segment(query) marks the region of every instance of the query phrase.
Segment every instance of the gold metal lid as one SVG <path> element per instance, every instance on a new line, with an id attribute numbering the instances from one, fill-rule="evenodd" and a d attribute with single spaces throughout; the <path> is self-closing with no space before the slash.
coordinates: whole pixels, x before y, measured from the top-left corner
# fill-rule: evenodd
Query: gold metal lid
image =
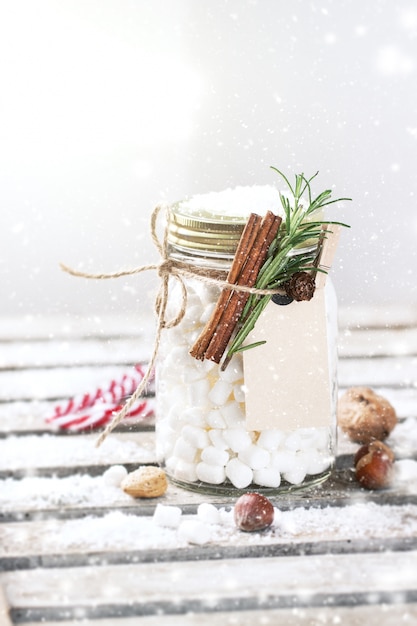
<path id="1" fill-rule="evenodd" d="M 243 217 L 216 215 L 202 211 L 197 212 L 193 211 L 188 212 L 178 204 L 171 207 L 168 229 L 168 242 L 177 249 L 188 253 L 211 256 L 233 257 L 247 219 Z"/>

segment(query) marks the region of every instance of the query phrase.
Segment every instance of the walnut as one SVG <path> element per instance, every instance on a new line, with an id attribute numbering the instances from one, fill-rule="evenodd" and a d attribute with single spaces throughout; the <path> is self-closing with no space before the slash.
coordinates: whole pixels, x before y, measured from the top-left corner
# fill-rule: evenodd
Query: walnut
<path id="1" fill-rule="evenodd" d="M 365 387 L 350 387 L 340 398 L 338 404 L 338 423 L 340 427 L 349 437 L 352 441 L 357 443 L 366 444 L 376 440 L 382 441 L 389 435 L 397 423 L 397 418 L 395 410 L 389 402 L 383 397 L 375 393 L 372 389 Z"/>

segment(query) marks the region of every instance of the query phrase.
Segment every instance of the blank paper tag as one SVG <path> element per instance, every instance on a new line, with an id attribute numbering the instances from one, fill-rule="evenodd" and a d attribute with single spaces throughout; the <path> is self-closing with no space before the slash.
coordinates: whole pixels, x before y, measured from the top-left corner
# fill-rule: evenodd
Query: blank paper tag
<path id="1" fill-rule="evenodd" d="M 294 302 L 286 306 L 275 305 L 271 300 L 258 320 L 255 328 L 247 339 L 246 344 L 266 340 L 266 344 L 244 351 L 243 355 L 246 402 L 246 426 L 248 430 L 260 430 L 276 428 L 285 430 L 329 426 L 332 422 L 331 388 L 330 384 L 324 289 L 318 289 L 310 301 Z"/>

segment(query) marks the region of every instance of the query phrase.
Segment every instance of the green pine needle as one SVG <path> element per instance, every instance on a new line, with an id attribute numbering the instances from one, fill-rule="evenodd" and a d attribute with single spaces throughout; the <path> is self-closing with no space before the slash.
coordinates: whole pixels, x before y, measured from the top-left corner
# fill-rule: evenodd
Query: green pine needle
<path id="1" fill-rule="evenodd" d="M 318 175 L 318 171 L 308 179 L 302 174 L 295 175 L 295 183 L 293 187 L 285 174 L 276 168 L 271 167 L 285 182 L 291 194 L 291 200 L 280 192 L 280 198 L 285 218 L 278 232 L 277 236 L 270 246 L 267 258 L 260 270 L 255 286 L 260 289 L 275 289 L 290 279 L 293 274 L 302 271 L 307 271 L 311 268 L 317 253 L 317 245 L 322 232 L 322 225 L 337 225 L 345 227 L 350 227 L 346 224 L 338 221 L 316 220 L 310 219 L 315 213 L 321 211 L 327 206 L 345 200 L 350 202 L 350 198 L 331 199 L 331 190 L 325 190 L 313 199 L 311 183 Z M 251 294 L 242 312 L 235 335 L 229 347 L 224 364 L 227 364 L 235 353 L 261 345 L 264 341 L 257 342 L 249 345 L 243 345 L 245 340 L 254 327 L 258 318 L 270 300 L 271 295 L 264 295 L 260 296 Z M 303 203 L 302 198 L 307 193 L 308 207 Z M 317 268 L 317 270 L 326 273 L 323 269 Z"/>

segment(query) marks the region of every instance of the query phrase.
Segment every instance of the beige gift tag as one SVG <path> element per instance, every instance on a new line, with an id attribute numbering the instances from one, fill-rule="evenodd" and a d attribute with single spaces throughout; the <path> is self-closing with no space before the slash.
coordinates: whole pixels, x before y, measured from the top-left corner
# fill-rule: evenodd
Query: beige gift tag
<path id="1" fill-rule="evenodd" d="M 266 344 L 243 352 L 246 405 L 246 426 L 248 430 L 262 430 L 276 428 L 287 430 L 302 428 L 329 426 L 332 422 L 331 387 L 330 382 L 324 289 L 317 289 L 312 300 L 303 302 L 294 302 L 286 306 L 280 306 L 270 302 L 258 320 L 255 328 L 247 339 L 246 344 L 266 340 Z"/>

